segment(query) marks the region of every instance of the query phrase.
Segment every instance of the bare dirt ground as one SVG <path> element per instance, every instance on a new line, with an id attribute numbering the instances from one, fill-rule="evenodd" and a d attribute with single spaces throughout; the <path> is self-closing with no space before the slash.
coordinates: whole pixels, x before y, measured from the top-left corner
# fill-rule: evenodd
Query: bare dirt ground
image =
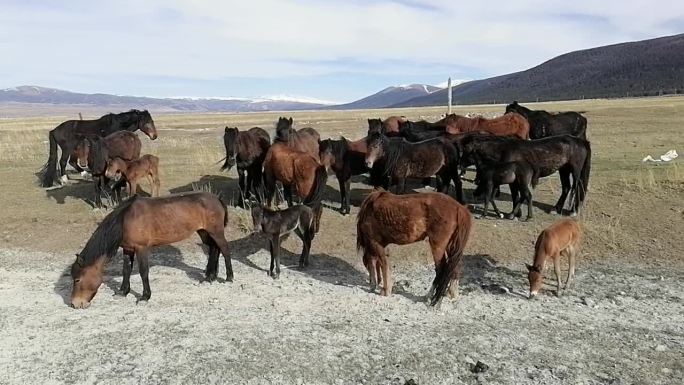
<path id="1" fill-rule="evenodd" d="M 396 283 L 394 295 L 388 299 L 367 291 L 367 275 L 355 250 L 355 213 L 343 217 L 333 209 L 338 206 L 337 181 L 330 177 L 321 231 L 313 243 L 311 268 L 302 272 L 295 267 L 301 245 L 295 236 L 284 243 L 286 268 L 277 282 L 266 275 L 269 259 L 266 240 L 250 235 L 246 211 L 231 207 L 228 232 L 234 263 L 235 283 L 201 283 L 206 257 L 196 239 L 154 250 L 150 275 L 153 296 L 149 303 L 135 303 L 142 286 L 138 276 L 132 277 L 132 294 L 124 299 L 111 295 L 121 281 L 121 256 L 110 263 L 105 281 L 89 310 L 77 311 L 65 306 L 71 287 L 68 267 L 106 212 L 91 210 L 92 185 L 75 179 L 66 187 L 47 191 L 37 186 L 35 174 L 47 157 L 47 130 L 68 117 L 0 119 L 0 383 L 76 383 L 403 384 L 411 380 L 420 384 L 678 384 L 684 382 L 684 330 L 682 232 L 684 213 L 684 172 L 679 158 L 669 165 L 641 165 L 641 158 L 674 149 L 684 152 L 681 117 L 684 112 L 684 97 L 542 104 L 533 108 L 586 111 L 594 154 L 588 204 L 579 218 L 586 232 L 575 287 L 559 298 L 553 296 L 553 272 L 547 274 L 547 293 L 533 302 L 522 297 L 527 288 L 525 264 L 531 261 L 534 242 L 539 231 L 558 218 L 545 212 L 560 194 L 557 176 L 545 178 L 535 192 L 535 221 L 524 223 L 493 219 L 477 220 L 468 248 L 460 299 L 444 302 L 440 309 L 428 309 L 422 299 L 434 274 L 426 243 L 389 248 Z M 155 143 L 143 138 L 143 150 L 161 157 L 162 191 L 212 190 L 229 199 L 235 196 L 236 172 L 220 173 L 215 163 L 223 156 L 221 138 L 225 124 L 245 128 L 258 125 L 272 130 L 278 113 L 258 114 L 154 115 L 160 137 Z M 314 126 L 324 137 L 344 135 L 352 140 L 364 136 L 366 118 L 394 114 L 435 120 L 444 109 L 290 113 L 299 127 Z M 501 113 L 503 106 L 468 106 L 455 112 Z M 369 189 L 359 182 L 353 184 L 352 205 L 358 206 Z M 471 370 L 479 360 L 489 367 L 479 374 Z M 466 197 L 473 186 L 466 182 Z"/>

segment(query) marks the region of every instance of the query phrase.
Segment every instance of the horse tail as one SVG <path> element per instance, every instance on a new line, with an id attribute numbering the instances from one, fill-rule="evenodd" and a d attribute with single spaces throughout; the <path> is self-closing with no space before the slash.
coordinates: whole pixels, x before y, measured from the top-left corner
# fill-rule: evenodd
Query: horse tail
<path id="1" fill-rule="evenodd" d="M 580 175 L 580 182 L 581 184 L 578 189 L 580 204 L 584 203 L 588 189 L 590 173 L 591 161 L 591 147 L 589 141 L 583 140 L 586 150 L 586 155 L 582 169 Z"/>
<path id="2" fill-rule="evenodd" d="M 304 199 L 303 204 L 313 209 L 314 214 L 314 218 L 312 230 L 314 234 L 318 232 L 320 225 L 320 220 L 322 213 L 322 207 L 321 202 L 323 194 L 327 181 L 327 171 L 324 165 L 319 165 L 316 169 L 314 183 L 308 196 Z"/>
<path id="3" fill-rule="evenodd" d="M 585 140 L 586 140 L 586 136 L 587 120 L 584 116 L 580 115 L 576 121 L 576 126 L 575 128 L 576 136 Z"/>
<path id="4" fill-rule="evenodd" d="M 49 131 L 49 156 L 47 161 L 41 170 L 42 175 L 42 179 L 41 183 L 42 187 L 50 187 L 53 185 L 57 166 L 57 142 L 55 137 L 54 130 Z"/>
<path id="5" fill-rule="evenodd" d="M 437 305 L 448 289 L 451 281 L 459 277 L 463 259 L 464 250 L 470 235 L 472 219 L 470 213 L 460 205 L 461 210 L 457 215 L 457 225 L 452 234 L 445 252 L 445 256 L 440 263 L 434 282 L 435 290 L 430 302 L 431 306 Z"/>
<path id="6" fill-rule="evenodd" d="M 362 225 L 367 219 L 370 215 L 372 211 L 372 207 L 376 197 L 378 196 L 382 189 L 377 190 L 373 191 L 366 197 L 362 203 L 359 211 L 357 215 L 357 251 L 365 250 L 368 244 L 369 245 L 371 240 L 367 233 L 361 228 Z"/>
<path id="7" fill-rule="evenodd" d="M 123 238 L 124 217 L 131 206 L 137 199 L 139 195 L 134 195 L 120 204 L 113 211 L 108 214 L 98 226 L 86 244 L 79 256 L 87 265 L 100 257 L 105 256 L 109 259 L 115 255 Z"/>

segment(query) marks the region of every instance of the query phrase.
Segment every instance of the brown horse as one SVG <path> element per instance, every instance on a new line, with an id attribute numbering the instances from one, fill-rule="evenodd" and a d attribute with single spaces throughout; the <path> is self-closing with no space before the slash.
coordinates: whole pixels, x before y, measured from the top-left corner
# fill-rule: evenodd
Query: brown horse
<path id="1" fill-rule="evenodd" d="M 151 196 L 159 196 L 160 183 L 158 170 L 159 158 L 153 155 L 147 154 L 135 160 L 128 161 L 119 157 L 107 160 L 107 167 L 105 171 L 105 177 L 112 179 L 117 179 L 123 176 L 127 182 L 127 194 L 131 196 L 137 193 L 137 186 L 139 182 L 143 177 L 147 177 L 151 190 Z"/>
<path id="2" fill-rule="evenodd" d="M 582 230 L 578 222 L 571 219 L 564 219 L 555 223 L 542 231 L 537 240 L 535 246 L 535 253 L 533 265 L 527 265 L 530 288 L 529 298 L 535 297 L 541 288 L 543 283 L 543 276 L 546 270 L 546 264 L 549 259 L 553 259 L 557 285 L 556 297 L 561 295 L 561 280 L 560 276 L 561 272 L 560 261 L 561 256 L 568 257 L 569 268 L 564 290 L 572 285 L 575 271 L 575 260 L 579 250 L 579 246 L 582 236 Z"/>
<path id="3" fill-rule="evenodd" d="M 244 199 L 249 199 L 252 193 L 256 193 L 262 185 L 262 167 L 265 156 L 271 144 L 269 134 L 263 129 L 258 127 L 254 127 L 246 131 L 239 131 L 237 127 L 231 128 L 225 126 L 224 139 L 224 144 L 226 151 L 226 158 L 221 170 L 229 170 L 236 165 L 239 178 L 239 186 L 240 190 L 239 205 L 244 207 Z"/>
<path id="4" fill-rule="evenodd" d="M 390 116 L 384 120 L 380 119 L 368 119 L 368 135 L 369 135 L 375 132 L 381 132 L 389 136 L 396 136 L 400 135 L 401 128 L 403 124 L 407 122 L 407 118 L 404 116 Z"/>
<path id="5" fill-rule="evenodd" d="M 119 294 L 125 296 L 130 292 L 130 277 L 134 256 L 138 258 L 139 271 L 143 284 L 143 291 L 140 301 L 150 300 L 151 292 L 148 277 L 150 248 L 157 246 L 164 245 L 184 240 L 195 232 L 199 235 L 202 241 L 209 249 L 209 258 L 205 274 L 208 281 L 215 280 L 218 272 L 219 254 L 224 254 L 228 281 L 233 281 L 233 274 L 227 242 L 224 235 L 224 229 L 228 222 L 227 211 L 224 203 L 215 195 L 205 192 L 192 192 L 156 198 L 132 197 L 120 205 L 104 218 L 77 257 L 71 268 L 73 287 L 70 303 L 75 308 L 87 308 L 102 282 L 105 266 L 121 247 L 124 253 L 123 264 L 123 279 Z"/>
<path id="6" fill-rule="evenodd" d="M 102 202 L 101 198 L 102 192 L 108 185 L 108 179 L 105 174 L 107 166 L 107 160 L 118 157 L 128 161 L 140 158 L 141 143 L 139 138 L 135 133 L 127 131 L 118 131 L 103 138 L 96 136 L 81 136 L 74 152 L 77 157 L 79 166 L 89 168 L 95 180 L 95 203 L 96 207 L 102 207 Z M 119 202 L 119 189 L 114 189 L 114 200 Z"/>
<path id="7" fill-rule="evenodd" d="M 293 203 L 293 189 L 298 196 L 303 199 L 303 203 L 313 208 L 318 222 L 320 218 L 322 209 L 320 205 L 323 191 L 327 182 L 327 172 L 325 167 L 309 154 L 294 149 L 283 143 L 276 142 L 270 148 L 264 161 L 264 183 L 266 191 L 267 203 L 271 206 L 275 195 L 276 181 L 280 181 L 283 186 L 284 195 L 290 207 Z M 315 232 L 319 229 L 316 225 Z"/>
<path id="8" fill-rule="evenodd" d="M 515 113 L 509 113 L 493 119 L 488 119 L 481 117 L 470 118 L 454 114 L 449 115 L 433 124 L 446 126 L 447 132 L 451 134 L 467 133 L 477 131 L 483 131 L 502 136 L 516 136 L 522 139 L 529 139 L 530 124 L 522 115 Z"/>
<path id="9" fill-rule="evenodd" d="M 279 142 L 288 144 L 291 147 L 299 151 L 307 153 L 319 162 L 319 147 L 320 135 L 315 129 L 308 127 L 296 130 L 292 127 L 293 123 L 293 118 L 288 118 L 280 117 L 276 126 L 276 135 L 274 139 L 274 143 Z"/>
<path id="10" fill-rule="evenodd" d="M 392 279 L 385 249 L 388 244 L 405 245 L 428 239 L 435 264 L 436 275 L 427 297 L 432 306 L 438 304 L 448 289 L 450 296 L 455 297 L 457 294 L 464 249 L 469 238 L 472 220 L 471 214 L 465 207 L 446 195 L 432 192 L 398 196 L 378 189 L 368 195 L 361 207 L 357 221 L 357 248 L 363 251 L 363 262 L 370 275 L 371 290 L 374 292 L 381 269 L 383 285 L 381 295 L 389 296 L 392 292 Z"/>

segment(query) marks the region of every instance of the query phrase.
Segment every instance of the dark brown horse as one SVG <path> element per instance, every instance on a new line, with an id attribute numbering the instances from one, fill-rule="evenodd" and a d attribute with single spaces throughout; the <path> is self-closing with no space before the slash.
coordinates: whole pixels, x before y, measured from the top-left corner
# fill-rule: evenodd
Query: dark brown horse
<path id="1" fill-rule="evenodd" d="M 369 171 L 366 165 L 365 158 L 367 151 L 366 138 L 356 141 L 350 141 L 343 137 L 339 140 L 327 139 L 320 142 L 320 158 L 322 163 L 326 168 L 334 172 L 339 182 L 341 201 L 341 207 L 340 212 L 343 214 L 349 214 L 350 210 L 350 199 L 349 195 L 351 176 L 363 174 Z"/>
<path id="2" fill-rule="evenodd" d="M 226 151 L 226 158 L 221 170 L 229 170 L 236 165 L 239 178 L 239 186 L 240 190 L 239 205 L 244 207 L 244 199 L 249 199 L 252 193 L 257 194 L 262 185 L 262 166 L 267 152 L 271 144 L 269 134 L 263 129 L 258 127 L 254 127 L 246 131 L 239 131 L 237 127 L 231 128 L 225 127 L 224 138 L 224 144 Z"/>
<path id="3" fill-rule="evenodd" d="M 403 124 L 407 121 L 406 117 L 402 116 L 392 116 L 384 120 L 378 118 L 374 119 L 368 119 L 368 135 L 377 132 L 383 133 L 389 137 L 398 136 L 400 135 L 400 130 Z"/>
<path id="4" fill-rule="evenodd" d="M 448 196 L 438 193 L 426 193 L 410 194 L 398 196 L 382 190 L 378 190 L 369 194 L 362 205 L 357 220 L 357 248 L 363 251 L 363 262 L 369 273 L 371 289 L 373 292 L 382 274 L 382 284 L 381 295 L 389 296 L 392 292 L 392 279 L 390 273 L 390 267 L 385 249 L 388 244 L 405 245 L 428 239 L 435 264 L 436 275 L 427 297 L 431 305 L 437 305 L 447 291 L 454 298 L 457 294 L 464 249 L 470 234 L 472 219 L 470 211 Z"/>
<path id="5" fill-rule="evenodd" d="M 216 280 L 218 271 L 219 255 L 224 254 L 228 281 L 234 280 L 228 245 L 224 235 L 224 229 L 228 222 L 227 211 L 224 203 L 215 195 L 205 192 L 191 192 L 155 198 L 146 198 L 134 196 L 122 203 L 104 218 L 77 257 L 71 268 L 73 287 L 70 303 L 75 308 L 87 308 L 103 280 L 105 266 L 117 252 L 119 248 L 123 248 L 123 279 L 119 294 L 125 296 L 130 292 L 130 281 L 133 259 L 137 257 L 139 270 L 143 285 L 142 301 L 150 300 L 151 292 L 148 276 L 150 252 L 151 248 L 184 240 L 196 232 L 209 250 L 209 258 L 205 274 L 208 281 Z"/>
<path id="6" fill-rule="evenodd" d="M 461 182 L 458 171 L 459 163 L 459 157 L 458 150 L 450 142 L 438 138 L 415 143 L 408 142 L 403 138 L 390 138 L 380 133 L 375 133 L 367 137 L 367 143 L 368 151 L 366 155 L 366 166 L 372 168 L 376 160 L 384 159 L 385 174 L 397 182 L 397 193 L 405 193 L 406 178 L 424 178 L 437 175 L 437 188 L 440 192 L 448 193 L 450 182 L 454 181 L 456 188 L 456 195 L 459 202 L 463 202 Z"/>
<path id="7" fill-rule="evenodd" d="M 76 146 L 75 153 L 78 157 L 78 164 L 85 168 L 89 168 L 95 180 L 95 207 L 102 207 L 102 193 L 108 185 L 109 178 L 105 176 L 107 165 L 107 161 L 118 157 L 127 161 L 131 161 L 140 158 L 141 142 L 137 134 L 129 131 L 117 131 L 103 138 L 98 136 L 80 136 Z M 120 184 L 117 184 L 117 188 L 114 189 L 114 202 L 120 202 Z"/>
<path id="8" fill-rule="evenodd" d="M 65 121 L 49 132 L 49 157 L 42 170 L 42 187 L 49 187 L 53 185 L 57 166 L 57 147 L 61 148 L 61 156 L 59 161 L 60 171 L 60 179 L 62 183 L 66 183 L 66 170 L 67 160 L 77 171 L 81 171 L 77 164 L 76 159 L 70 158 L 78 142 L 78 137 L 83 135 L 104 137 L 119 130 L 134 131 L 141 130 L 153 140 L 157 138 L 157 131 L 150 113 L 146 110 L 142 111 L 134 110 L 117 114 L 107 114 L 96 120 L 73 120 Z"/>
<path id="9" fill-rule="evenodd" d="M 308 267 L 311 245 L 315 234 L 314 230 L 318 228 L 319 224 L 315 223 L 317 219 L 315 214 L 311 207 L 304 205 L 296 205 L 283 210 L 274 210 L 264 207 L 253 207 L 251 210 L 254 232 L 260 231 L 269 236 L 271 259 L 269 274 L 273 279 L 278 279 L 280 274 L 280 247 L 282 239 L 293 232 L 302 240 L 303 247 L 299 262 L 300 268 Z"/>
<path id="10" fill-rule="evenodd" d="M 280 117 L 276 126 L 276 135 L 274 139 L 274 143 L 279 142 L 288 144 L 291 147 L 299 151 L 307 153 L 319 161 L 319 147 L 320 135 L 315 129 L 308 127 L 297 130 L 293 129 L 293 118 L 288 118 Z"/>
<path id="11" fill-rule="evenodd" d="M 474 163 L 476 159 L 488 162 L 500 162 L 523 161 L 528 163 L 538 170 L 538 177 L 546 177 L 558 171 L 561 179 L 562 191 L 558 201 L 555 206 L 556 213 L 561 213 L 569 193 L 571 200 L 571 215 L 576 215 L 577 211 L 584 202 L 588 189 L 591 161 L 591 147 L 588 141 L 569 135 L 560 135 L 534 140 L 523 140 L 513 137 L 504 137 L 488 135 L 467 135 L 461 141 L 461 166 L 465 167 Z M 517 202 L 517 196 L 512 195 L 513 205 Z"/>
<path id="12" fill-rule="evenodd" d="M 522 203 L 525 202 L 528 206 L 528 214 L 526 220 L 533 219 L 533 212 L 532 205 L 533 199 L 530 187 L 535 188 L 538 182 L 539 173 L 537 169 L 526 161 L 500 162 L 496 162 L 492 163 L 480 161 L 476 161 L 477 173 L 475 179 L 477 187 L 473 194 L 474 196 L 484 195 L 484 205 L 483 212 L 478 218 L 486 218 L 490 201 L 498 217 L 503 218 L 504 216 L 497 208 L 494 198 L 494 192 L 501 184 L 508 184 L 512 195 L 518 197 L 517 202 L 514 202 L 512 212 L 508 215 L 508 219 L 514 219 L 519 212 Z"/>
<path id="13" fill-rule="evenodd" d="M 542 110 L 531 110 L 521 105 L 516 101 L 506 106 L 506 114 L 513 113 L 518 113 L 527 119 L 530 125 L 530 139 L 539 139 L 549 136 L 569 134 L 586 140 L 587 119 L 579 113 L 574 111 L 556 113 L 552 113 Z"/>
<path id="14" fill-rule="evenodd" d="M 282 182 L 284 194 L 289 206 L 293 206 L 293 190 L 299 197 L 303 199 L 303 203 L 313 208 L 318 222 L 322 211 L 321 202 L 322 196 L 327 180 L 327 172 L 325 167 L 307 153 L 295 150 L 286 144 L 276 142 L 269 148 L 264 163 L 264 182 L 268 206 L 272 205 L 277 181 Z"/>
<path id="15" fill-rule="evenodd" d="M 529 134 L 530 126 L 528 122 L 522 115 L 511 113 L 492 119 L 488 119 L 481 117 L 470 118 L 454 114 L 449 115 L 435 123 L 435 125 L 446 127 L 446 131 L 451 134 L 456 134 L 483 131 L 502 136 L 516 136 L 522 139 L 529 139 Z"/>

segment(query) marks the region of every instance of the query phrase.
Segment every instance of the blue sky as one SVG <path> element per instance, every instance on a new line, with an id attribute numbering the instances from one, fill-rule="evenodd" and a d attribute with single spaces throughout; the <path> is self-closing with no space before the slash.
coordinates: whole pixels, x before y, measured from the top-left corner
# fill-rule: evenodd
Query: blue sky
<path id="1" fill-rule="evenodd" d="M 644 39 L 684 32 L 684 1 L 564 1 L 532 0 L 467 2 L 448 0 L 286 0 L 212 1 L 175 0 L 161 1 L 60 1 L 0 0 L 0 88 L 22 85 L 38 85 L 77 91 L 163 97 L 183 96 L 206 97 L 264 97 L 274 95 L 299 96 L 341 102 L 355 100 L 390 85 L 416 83 L 439 84 L 449 76 L 457 79 L 475 79 L 522 70 L 569 51 L 620 42 Z"/>

